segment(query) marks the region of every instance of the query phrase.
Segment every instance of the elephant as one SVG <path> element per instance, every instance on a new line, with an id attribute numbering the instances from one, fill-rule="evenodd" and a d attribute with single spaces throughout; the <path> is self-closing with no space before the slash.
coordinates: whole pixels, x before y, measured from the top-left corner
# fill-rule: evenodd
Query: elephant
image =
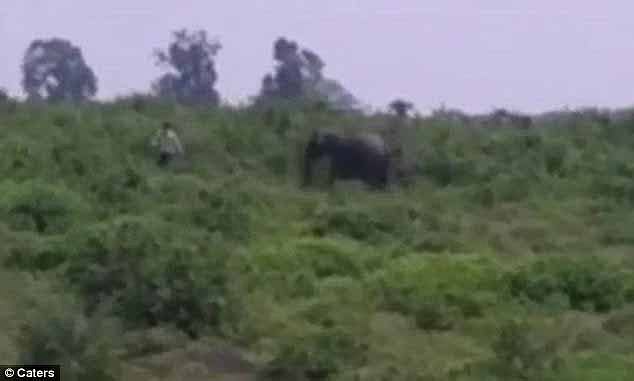
<path id="1" fill-rule="evenodd" d="M 388 181 L 390 166 L 390 153 L 387 145 L 381 136 L 374 134 L 365 134 L 352 137 L 346 137 L 331 133 L 317 130 L 313 133 L 305 149 L 304 158 L 304 186 L 310 185 L 312 181 L 312 169 L 315 161 L 323 157 L 330 157 L 329 185 L 333 185 L 336 179 L 348 180 L 353 179 L 360 180 L 374 188 L 383 189 L 388 185 Z"/>

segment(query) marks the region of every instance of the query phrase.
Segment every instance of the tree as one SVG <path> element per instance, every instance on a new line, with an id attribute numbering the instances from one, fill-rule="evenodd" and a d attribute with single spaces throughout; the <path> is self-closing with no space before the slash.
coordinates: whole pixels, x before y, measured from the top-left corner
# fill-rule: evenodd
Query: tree
<path id="1" fill-rule="evenodd" d="M 274 43 L 274 58 L 278 63 L 274 79 L 276 83 L 278 95 L 283 98 L 299 98 L 303 93 L 303 86 L 302 63 L 298 54 L 298 46 L 295 42 L 280 38 Z"/>
<path id="2" fill-rule="evenodd" d="M 9 96 L 7 92 L 4 88 L 0 87 L 0 103 L 3 103 L 9 100 Z"/>
<path id="3" fill-rule="evenodd" d="M 261 96 L 265 98 L 270 98 L 276 96 L 276 95 L 278 91 L 277 84 L 272 74 L 268 74 L 263 78 L 261 88 Z"/>
<path id="4" fill-rule="evenodd" d="M 322 71 L 325 65 L 323 61 L 318 55 L 313 52 L 309 50 L 302 50 L 301 57 L 303 61 L 305 71 L 305 75 L 311 83 L 317 82 L 323 79 Z"/>
<path id="5" fill-rule="evenodd" d="M 32 42 L 25 53 L 22 66 L 23 76 L 22 86 L 29 99 L 33 100 L 66 101 L 79 102 L 93 97 L 97 91 L 97 79 L 93 71 L 86 63 L 80 49 L 66 40 L 58 38 L 53 38 L 48 40 L 36 40 Z"/>
<path id="6" fill-rule="evenodd" d="M 273 46 L 273 57 L 277 64 L 273 74 L 266 74 L 262 81 L 262 86 L 257 101 L 261 103 L 276 99 L 299 100 L 313 102 L 324 102 L 335 109 L 345 110 L 358 109 L 359 101 L 338 82 L 323 75 L 324 62 L 318 54 L 308 49 L 301 49 L 297 43 L 282 37 L 277 39 Z"/>
<path id="7" fill-rule="evenodd" d="M 358 99 L 345 88 L 345 87 L 335 80 L 326 78 L 324 78 L 314 82 L 310 87 L 308 91 L 312 92 L 313 95 L 309 95 L 309 98 L 315 98 L 321 101 L 325 101 L 332 109 L 341 111 L 350 110 L 356 110 L 360 109 L 360 105 Z"/>
<path id="8" fill-rule="evenodd" d="M 403 118 L 407 117 L 409 112 L 413 107 L 413 103 L 406 101 L 402 99 L 396 99 L 390 103 L 389 107 L 398 117 Z"/>
<path id="9" fill-rule="evenodd" d="M 220 96 L 214 87 L 218 78 L 214 60 L 222 45 L 217 41 L 209 41 L 205 30 L 194 31 L 190 33 L 185 29 L 173 32 L 173 40 L 166 51 L 156 50 L 155 55 L 157 64 L 173 71 L 165 74 L 155 81 L 153 85 L 153 90 L 159 97 L 173 98 L 182 103 L 189 104 L 201 104 L 218 105 Z"/>

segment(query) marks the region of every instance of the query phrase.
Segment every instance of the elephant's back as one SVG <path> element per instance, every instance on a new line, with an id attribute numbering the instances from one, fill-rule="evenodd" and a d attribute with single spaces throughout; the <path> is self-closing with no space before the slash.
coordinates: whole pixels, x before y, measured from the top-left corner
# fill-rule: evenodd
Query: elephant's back
<path id="1" fill-rule="evenodd" d="M 389 153 L 389 149 L 384 139 L 379 135 L 375 133 L 364 133 L 360 135 L 359 134 L 358 138 L 364 145 L 370 148 L 374 151 L 378 153 L 386 155 Z"/>

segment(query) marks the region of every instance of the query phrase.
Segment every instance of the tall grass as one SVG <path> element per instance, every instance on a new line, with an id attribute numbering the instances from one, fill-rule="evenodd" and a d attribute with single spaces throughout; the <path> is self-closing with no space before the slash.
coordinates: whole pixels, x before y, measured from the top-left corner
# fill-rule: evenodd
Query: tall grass
<path id="1" fill-rule="evenodd" d="M 3 289 L 17 289 L 23 276 L 52 279 L 56 290 L 44 288 L 32 294 L 35 304 L 51 310 L 26 319 L 19 314 L 0 313 L 7 334 L 0 337 L 0 353 L 9 360 L 26 359 L 77 364 L 74 377 L 116 377 L 144 356 L 139 339 L 108 341 L 109 336 L 176 328 L 194 340 L 215 337 L 239 346 L 266 379 L 394 380 L 625 379 L 634 369 L 631 330 L 626 321 L 634 299 L 634 263 L 628 255 L 634 242 L 632 230 L 634 196 L 632 155 L 633 134 L 628 121 L 603 124 L 590 118 L 538 124 L 532 129 L 471 127 L 434 118 L 416 120 L 397 131 L 403 165 L 410 169 L 407 184 L 396 184 L 385 192 L 370 192 L 358 184 L 341 182 L 331 189 L 320 186 L 305 190 L 298 187 L 302 145 L 313 127 L 326 127 L 346 133 L 365 128 L 389 131 L 390 117 L 340 115 L 332 111 L 286 107 L 269 109 L 197 109 L 147 100 L 123 100 L 108 104 L 93 104 L 80 107 L 18 104 L 0 110 L 0 228 Z M 148 139 L 166 118 L 174 122 L 187 150 L 186 157 L 165 170 L 157 167 Z M 18 297 L 1 292 L 0 311 L 23 311 Z M 572 319 L 586 330 L 573 329 Z M 170 343 L 156 350 L 170 352 Z"/>

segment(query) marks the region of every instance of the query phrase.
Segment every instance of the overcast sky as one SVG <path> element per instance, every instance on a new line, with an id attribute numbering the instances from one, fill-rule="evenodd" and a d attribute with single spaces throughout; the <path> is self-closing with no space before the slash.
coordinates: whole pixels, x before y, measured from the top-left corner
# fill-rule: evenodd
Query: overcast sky
<path id="1" fill-rule="evenodd" d="M 20 95 L 20 61 L 31 39 L 55 37 L 67 38 L 82 48 L 86 60 L 99 77 L 99 98 L 106 98 L 135 91 L 145 91 L 160 72 L 153 64 L 152 49 L 167 46 L 172 30 L 184 27 L 206 29 L 210 35 L 219 37 L 224 46 L 217 59 L 219 77 L 218 88 L 223 98 L 232 102 L 244 100 L 258 91 L 263 74 L 273 68 L 272 43 L 278 36 L 285 36 L 318 53 L 326 63 L 326 75 L 339 81 L 364 102 L 381 108 L 397 96 L 412 100 L 420 111 L 425 112 L 442 104 L 472 112 L 488 111 L 497 106 L 521 111 L 534 112 L 564 107 L 597 106 L 620 107 L 634 105 L 634 0 L 435 0 L 334 0 L 306 1 L 278 0 L 107 0 L 0 0 L 0 87 L 8 88 L 13 95 Z"/>

